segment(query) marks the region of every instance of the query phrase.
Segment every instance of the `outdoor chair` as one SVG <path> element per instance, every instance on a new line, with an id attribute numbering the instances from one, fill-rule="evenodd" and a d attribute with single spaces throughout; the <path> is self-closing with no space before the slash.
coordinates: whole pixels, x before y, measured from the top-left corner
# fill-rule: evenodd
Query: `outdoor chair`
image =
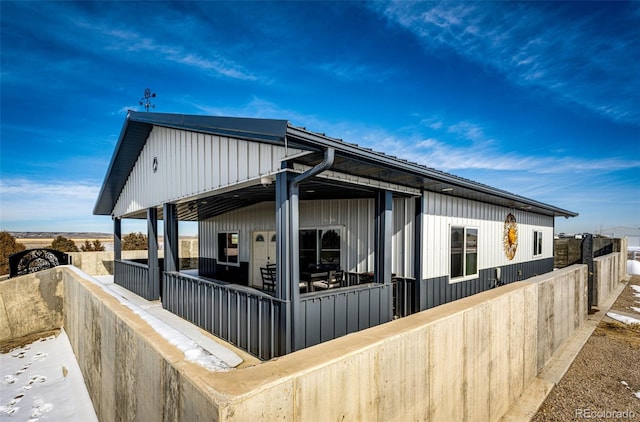
<path id="1" fill-rule="evenodd" d="M 329 271 L 328 276 L 326 280 L 320 280 L 312 282 L 314 288 L 321 289 L 328 289 L 338 287 L 342 287 L 344 284 L 344 270 L 339 270 L 337 271 Z"/>
<path id="2" fill-rule="evenodd" d="M 275 266 L 270 266 L 266 267 L 261 267 L 260 269 L 262 278 L 263 288 L 264 290 L 275 291 L 276 274 L 276 270 Z"/>

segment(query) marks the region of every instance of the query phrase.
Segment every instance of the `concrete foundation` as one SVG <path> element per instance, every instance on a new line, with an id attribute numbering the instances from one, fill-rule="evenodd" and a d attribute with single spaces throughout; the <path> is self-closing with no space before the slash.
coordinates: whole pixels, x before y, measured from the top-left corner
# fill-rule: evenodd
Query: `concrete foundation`
<path id="1" fill-rule="evenodd" d="M 142 319 L 72 267 L 55 267 L 30 281 L 29 293 L 52 312 L 51 325 L 64 324 L 100 420 L 161 420 L 182 421 L 205 420 L 399 420 L 499 420 L 531 384 L 540 381 L 536 377 L 562 345 L 582 326 L 587 317 L 587 271 L 585 265 L 576 265 L 538 277 L 507 285 L 246 368 L 222 373 L 212 373 L 185 359 L 184 354 L 158 334 Z M 24 317 L 13 314 L 16 285 L 22 284 L 22 277 L 0 283 L 0 333 L 29 331 L 12 328 Z M 63 318 L 55 317 L 62 288 Z M 53 297 L 45 299 L 46 291 Z"/>

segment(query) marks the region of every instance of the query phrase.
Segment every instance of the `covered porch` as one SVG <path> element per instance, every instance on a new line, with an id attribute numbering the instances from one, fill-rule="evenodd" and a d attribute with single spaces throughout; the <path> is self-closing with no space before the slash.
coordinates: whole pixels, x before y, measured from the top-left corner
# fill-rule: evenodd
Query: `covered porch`
<path id="1" fill-rule="evenodd" d="M 164 308 L 262 359 L 273 358 L 407 315 L 416 308 L 412 264 L 417 262 L 414 233 L 402 240 L 403 265 L 395 269 L 392 257 L 394 233 L 403 231 L 408 218 L 411 227 L 418 227 L 419 191 L 360 177 L 337 176 L 336 169 L 347 169 L 347 158 L 328 149 L 321 153 L 308 154 L 282 162 L 282 170 L 249 183 L 243 183 L 220 192 L 211 192 L 127 215 L 122 218 L 146 219 L 149 243 L 147 264 L 121 260 L 121 218 L 114 218 L 115 250 L 114 282 L 149 300 L 161 300 Z M 199 257 L 198 270 L 180 270 L 178 253 L 178 221 L 198 221 Z M 158 220 L 164 223 L 164 260 L 158 258 Z M 394 228 L 394 203 L 401 206 L 403 215 Z M 323 211 L 322 223 L 316 223 L 312 216 L 320 207 Z"/>

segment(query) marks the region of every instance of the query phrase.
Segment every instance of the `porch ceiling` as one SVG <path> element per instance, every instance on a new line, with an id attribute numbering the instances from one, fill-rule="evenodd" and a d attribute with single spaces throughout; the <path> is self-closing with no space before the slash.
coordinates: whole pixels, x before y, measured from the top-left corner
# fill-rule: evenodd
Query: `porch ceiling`
<path id="1" fill-rule="evenodd" d="M 197 221 L 213 217 L 231 211 L 266 201 L 275 201 L 275 182 L 268 186 L 258 185 L 251 186 L 228 192 L 209 196 L 178 204 L 177 208 L 178 220 L 183 221 Z M 312 178 L 300 184 L 300 200 L 318 200 L 366 198 L 374 198 L 376 190 L 370 187 L 355 185 L 338 181 L 319 178 Z M 146 210 L 126 217 L 142 219 L 146 218 Z M 158 218 L 163 220 L 163 210 L 158 208 Z"/>

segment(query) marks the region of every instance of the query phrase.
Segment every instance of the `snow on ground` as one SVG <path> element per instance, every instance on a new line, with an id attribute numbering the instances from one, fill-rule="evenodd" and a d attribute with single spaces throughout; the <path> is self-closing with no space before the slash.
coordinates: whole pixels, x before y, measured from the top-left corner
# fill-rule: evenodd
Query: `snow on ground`
<path id="1" fill-rule="evenodd" d="M 640 319 L 635 318 L 620 314 L 612 312 L 607 312 L 607 316 L 615 320 L 628 325 L 633 324 L 640 324 Z"/>
<path id="2" fill-rule="evenodd" d="M 607 312 L 606 315 L 613 319 L 626 324 L 640 324 L 640 316 L 637 318 L 630 316 L 626 315 L 622 315 L 614 312 Z M 634 295 L 636 298 L 640 298 L 640 285 L 629 285 L 634 291 Z M 640 308 L 636 307 L 631 307 L 632 310 L 637 313 L 640 314 Z M 640 303 L 640 301 L 637 302 Z"/>
<path id="3" fill-rule="evenodd" d="M 34 422 L 39 420 L 70 421 L 85 421 L 89 422 L 98 420 L 80 370 L 66 333 L 62 330 L 60 335 L 47 337 L 25 346 L 0 355 L 0 414 L 0 420 L 25 421 Z"/>
<path id="4" fill-rule="evenodd" d="M 640 261 L 632 260 L 627 260 L 627 271 L 628 275 L 640 275 Z"/>

